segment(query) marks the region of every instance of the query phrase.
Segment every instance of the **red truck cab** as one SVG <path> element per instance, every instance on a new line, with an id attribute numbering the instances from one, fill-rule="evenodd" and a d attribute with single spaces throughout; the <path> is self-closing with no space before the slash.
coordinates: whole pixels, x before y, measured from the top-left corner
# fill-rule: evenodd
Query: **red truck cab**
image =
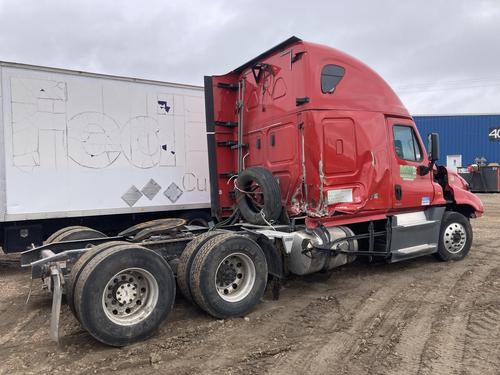
<path id="1" fill-rule="evenodd" d="M 308 226 L 313 227 L 319 224 L 329 226 L 384 218 L 395 213 L 419 211 L 431 206 L 456 207 L 468 216 L 479 216 L 483 210 L 480 200 L 459 184 L 450 183 L 446 169 L 434 167 L 412 118 L 395 93 L 379 75 L 363 63 L 336 49 L 308 42 L 293 37 L 225 75 L 205 78 L 208 135 L 211 162 L 212 200 L 215 216 L 222 217 L 230 215 L 238 205 L 233 179 L 246 168 L 260 166 L 271 172 L 278 180 L 282 205 L 289 217 L 306 215 Z"/>

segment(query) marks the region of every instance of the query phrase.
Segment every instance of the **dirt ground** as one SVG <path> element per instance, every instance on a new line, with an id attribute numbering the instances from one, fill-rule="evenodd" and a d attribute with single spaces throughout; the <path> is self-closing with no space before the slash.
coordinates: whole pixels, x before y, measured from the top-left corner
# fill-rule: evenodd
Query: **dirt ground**
<path id="1" fill-rule="evenodd" d="M 500 224 L 500 195 L 481 195 L 487 211 L 485 217 L 473 221 L 475 238 L 471 252 L 464 261 L 449 263 L 438 262 L 432 256 L 396 264 L 374 263 L 370 264 L 356 263 L 329 273 L 288 280 L 283 287 L 280 300 L 274 302 L 269 294 L 248 317 L 219 321 L 213 319 L 179 297 L 172 315 L 152 339 L 120 349 L 107 347 L 98 343 L 82 330 L 66 305 L 62 308 L 62 338 L 59 347 L 48 339 L 50 296 L 36 285 L 31 301 L 25 304 L 30 282 L 29 273 L 4 257 L 0 265 L 0 374 L 92 373 L 110 373 L 144 374 L 153 372 L 179 374 L 203 373 L 226 374 L 301 374 L 500 374 L 500 251 L 498 243 Z"/>

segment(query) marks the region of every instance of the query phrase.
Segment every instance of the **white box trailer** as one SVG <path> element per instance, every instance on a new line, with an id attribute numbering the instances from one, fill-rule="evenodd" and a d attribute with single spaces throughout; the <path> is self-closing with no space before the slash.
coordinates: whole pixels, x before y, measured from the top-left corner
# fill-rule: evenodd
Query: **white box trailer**
<path id="1" fill-rule="evenodd" d="M 179 215 L 179 211 L 206 209 L 197 214 L 208 216 L 210 202 L 203 88 L 194 86 L 2 62 L 0 66 L 1 85 L 0 118 L 0 220 L 3 249 L 8 252 L 24 250 L 30 243 L 38 244 L 54 230 L 70 224 L 91 224 L 94 228 L 114 232 L 150 217 L 163 217 Z"/>

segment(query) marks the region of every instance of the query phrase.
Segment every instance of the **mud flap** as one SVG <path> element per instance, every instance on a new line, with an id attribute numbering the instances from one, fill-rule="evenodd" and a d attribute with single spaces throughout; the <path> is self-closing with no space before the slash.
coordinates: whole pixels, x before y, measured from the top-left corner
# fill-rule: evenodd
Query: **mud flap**
<path id="1" fill-rule="evenodd" d="M 52 266 L 50 269 L 51 282 L 53 291 L 52 309 L 51 313 L 50 326 L 50 338 L 54 341 L 58 343 L 59 341 L 59 326 L 60 314 L 62 298 L 62 280 L 63 276 L 57 266 Z"/>

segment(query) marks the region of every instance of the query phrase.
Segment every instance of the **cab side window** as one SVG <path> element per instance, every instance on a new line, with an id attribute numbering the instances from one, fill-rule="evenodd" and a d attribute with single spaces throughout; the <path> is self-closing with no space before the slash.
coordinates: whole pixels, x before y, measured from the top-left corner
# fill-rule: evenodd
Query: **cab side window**
<path id="1" fill-rule="evenodd" d="M 411 126 L 397 125 L 393 125 L 393 131 L 395 152 L 397 156 L 401 159 L 411 161 L 422 161 L 422 151 L 419 143 L 415 133 Z"/>
<path id="2" fill-rule="evenodd" d="M 321 87 L 322 93 L 331 94 L 335 91 L 335 89 L 338 84 L 342 79 L 345 73 L 345 69 L 343 67 L 331 64 L 328 64 L 323 67 L 321 74 Z"/>

